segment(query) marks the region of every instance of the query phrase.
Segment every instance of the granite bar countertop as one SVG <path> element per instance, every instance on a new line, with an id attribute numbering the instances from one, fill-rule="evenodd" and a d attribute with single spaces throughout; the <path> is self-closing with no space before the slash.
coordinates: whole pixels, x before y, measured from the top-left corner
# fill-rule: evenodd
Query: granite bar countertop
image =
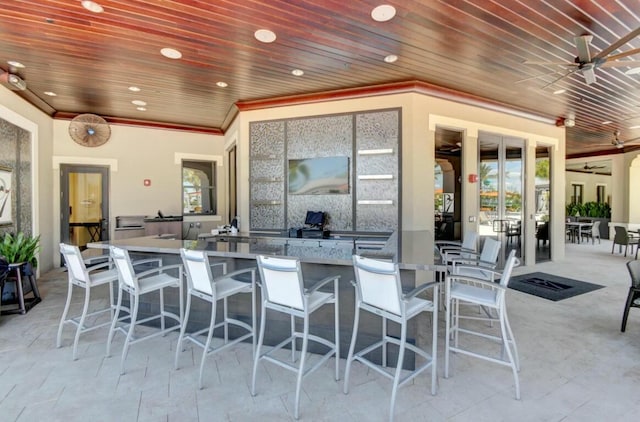
<path id="1" fill-rule="evenodd" d="M 399 263 L 400 269 L 411 270 L 440 270 L 439 266 L 434 264 L 434 244 L 432 232 L 426 230 L 393 232 L 383 244 L 379 242 L 375 245 L 359 245 L 354 239 L 319 239 L 272 237 L 263 234 L 241 233 L 196 240 L 184 240 L 151 236 L 88 243 L 89 248 L 107 249 L 111 244 L 135 252 L 174 254 L 179 254 L 180 248 L 206 250 L 210 256 L 247 259 L 255 259 L 257 255 L 267 255 L 298 258 L 303 263 L 338 265 L 352 265 L 352 255 L 355 253 L 377 259 L 389 260 Z"/>

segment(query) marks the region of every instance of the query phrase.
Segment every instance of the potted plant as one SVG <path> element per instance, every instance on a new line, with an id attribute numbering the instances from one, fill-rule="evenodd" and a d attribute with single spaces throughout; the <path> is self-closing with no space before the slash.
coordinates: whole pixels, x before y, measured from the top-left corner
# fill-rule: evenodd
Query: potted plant
<path id="1" fill-rule="evenodd" d="M 20 232 L 15 236 L 10 233 L 6 233 L 0 243 L 0 256 L 4 257 L 8 263 L 17 263 L 24 262 L 28 265 L 23 266 L 23 273 L 26 275 L 33 275 L 33 268 L 36 268 L 38 264 L 36 256 L 40 247 L 39 243 L 40 239 L 40 236 L 33 237 L 25 235 L 23 232 Z"/>

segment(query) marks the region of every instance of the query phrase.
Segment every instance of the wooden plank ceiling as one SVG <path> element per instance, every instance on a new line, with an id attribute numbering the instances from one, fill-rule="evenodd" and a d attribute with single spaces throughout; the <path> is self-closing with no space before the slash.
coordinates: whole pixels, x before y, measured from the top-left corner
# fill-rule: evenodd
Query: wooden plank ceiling
<path id="1" fill-rule="evenodd" d="M 378 23 L 371 18 L 371 11 L 383 2 L 374 0 L 180 0 L 99 0 L 103 13 L 92 13 L 75 0 L 13 0 L 3 2 L 0 12 L 0 69 L 16 73 L 26 81 L 28 90 L 15 92 L 51 115 L 62 119 L 80 113 L 95 113 L 110 121 L 133 122 L 170 127 L 190 127 L 216 133 L 224 130 L 234 115 L 235 103 L 408 81 L 424 82 L 485 99 L 549 119 L 574 118 L 576 126 L 567 129 L 567 155 L 589 154 L 612 149 L 613 131 L 620 130 L 619 139 L 628 140 L 640 137 L 640 74 L 624 74 L 627 70 L 639 65 L 640 40 L 633 31 L 640 32 L 640 6 L 637 0 L 604 0 L 580 1 L 558 0 L 417 0 L 387 1 L 398 11 L 392 20 Z M 574 36 L 593 35 L 589 48 L 592 57 L 615 57 L 595 69 L 596 83 L 589 84 L 574 64 L 578 51 Z M 253 35 L 257 29 L 269 29 L 278 36 L 274 43 L 259 43 Z M 163 57 L 159 51 L 166 46 L 181 51 L 182 59 L 174 60 Z M 137 109 L 132 100 L 146 101 L 145 112 Z M 384 57 L 391 54 L 399 56 L 395 63 L 385 63 Z M 9 61 L 20 61 L 26 68 L 10 68 Z M 304 76 L 292 76 L 292 69 L 303 69 Z M 527 61 L 563 63 L 546 65 L 523 63 Z M 215 84 L 222 81 L 229 85 L 223 89 Z M 140 87 L 139 93 L 128 90 L 130 86 Z M 615 43 L 631 32 L 630 39 Z"/>

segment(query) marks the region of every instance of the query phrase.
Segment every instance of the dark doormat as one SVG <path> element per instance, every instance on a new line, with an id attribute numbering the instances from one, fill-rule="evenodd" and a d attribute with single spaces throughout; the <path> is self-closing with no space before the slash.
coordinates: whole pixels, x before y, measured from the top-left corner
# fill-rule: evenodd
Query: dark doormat
<path id="1" fill-rule="evenodd" d="M 508 287 L 512 289 L 553 301 L 558 301 L 599 289 L 605 286 L 562 277 L 540 272 L 525 274 L 511 277 Z"/>

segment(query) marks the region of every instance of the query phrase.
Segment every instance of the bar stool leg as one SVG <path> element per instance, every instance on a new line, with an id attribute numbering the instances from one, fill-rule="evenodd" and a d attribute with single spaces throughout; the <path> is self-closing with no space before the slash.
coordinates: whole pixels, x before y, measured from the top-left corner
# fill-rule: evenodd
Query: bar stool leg
<path id="1" fill-rule="evenodd" d="M 72 297 L 73 284 L 69 282 L 67 298 L 65 306 L 60 322 L 57 335 L 56 345 L 57 349 L 61 347 L 61 338 L 64 325 L 66 321 Z"/>
<path id="2" fill-rule="evenodd" d="M 79 340 L 84 324 L 88 309 L 90 300 L 90 287 L 87 285 L 85 288 L 85 299 L 82 313 L 77 327 L 74 341 L 73 354 L 73 360 L 77 360 L 77 348 Z"/>

